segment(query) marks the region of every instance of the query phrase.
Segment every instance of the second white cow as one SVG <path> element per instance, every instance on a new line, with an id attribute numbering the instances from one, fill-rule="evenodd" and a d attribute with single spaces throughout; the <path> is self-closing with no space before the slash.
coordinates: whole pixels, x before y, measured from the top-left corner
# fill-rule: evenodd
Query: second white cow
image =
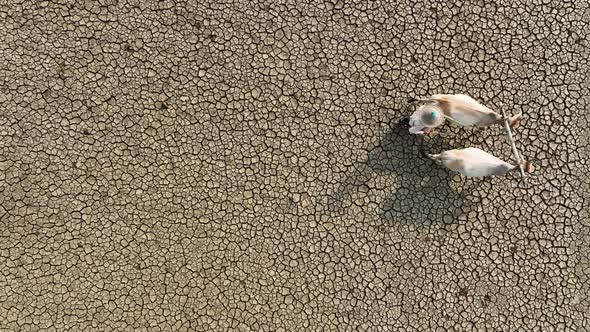
<path id="1" fill-rule="evenodd" d="M 510 171 L 519 169 L 518 165 L 514 165 L 506 162 L 478 148 L 465 148 L 445 151 L 439 154 L 427 154 L 430 158 L 441 163 L 450 170 L 458 172 L 468 177 L 480 177 L 500 175 L 504 175 Z M 533 165 L 527 161 L 522 161 L 524 172 L 530 173 L 534 171 Z"/>

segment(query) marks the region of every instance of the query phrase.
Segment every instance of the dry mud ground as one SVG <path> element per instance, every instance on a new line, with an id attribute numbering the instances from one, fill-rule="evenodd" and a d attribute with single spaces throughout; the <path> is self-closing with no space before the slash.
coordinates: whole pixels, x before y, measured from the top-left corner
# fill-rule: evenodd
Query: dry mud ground
<path id="1" fill-rule="evenodd" d="M 589 172 L 588 129 L 588 28 L 590 12 L 585 1 L 474 1 L 455 3 L 401 1 L 360 3 L 349 1 L 52 1 L 1 1 L 0 20 L 0 329 L 8 331 L 120 330 L 273 331 L 331 330 L 402 331 L 492 330 L 497 331 L 589 331 L 590 222 L 588 218 Z M 450 173 L 424 158 L 420 152 L 476 145 L 508 160 L 512 154 L 500 127 L 481 130 L 446 125 L 440 134 L 422 139 L 406 135 L 388 125 L 402 116 L 399 106 L 407 97 L 443 93 L 468 93 L 496 110 L 502 103 L 509 113 L 523 112 L 527 119 L 516 133 L 521 150 L 539 169 L 525 186 L 513 176 L 470 180 Z"/>

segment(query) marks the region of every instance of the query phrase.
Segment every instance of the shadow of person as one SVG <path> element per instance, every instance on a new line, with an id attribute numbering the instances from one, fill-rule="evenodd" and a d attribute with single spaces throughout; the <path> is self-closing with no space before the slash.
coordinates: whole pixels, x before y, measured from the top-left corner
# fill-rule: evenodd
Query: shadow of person
<path id="1" fill-rule="evenodd" d="M 438 135 L 434 134 L 426 137 L 410 134 L 407 129 L 400 126 L 395 126 L 387 131 L 381 143 L 373 148 L 369 153 L 366 161 L 361 161 L 354 164 L 351 171 L 338 186 L 329 199 L 328 208 L 331 213 L 342 213 L 345 209 L 353 204 L 353 196 L 360 192 L 367 192 L 371 189 L 368 184 L 375 174 L 384 175 L 395 175 L 398 181 L 393 188 L 393 192 L 385 199 L 380 214 L 380 221 L 384 224 L 399 223 L 410 224 L 457 223 L 466 203 L 464 192 L 454 189 L 452 183 L 454 175 L 441 166 L 437 165 L 424 154 L 425 152 L 436 153 L 453 148 Z"/>

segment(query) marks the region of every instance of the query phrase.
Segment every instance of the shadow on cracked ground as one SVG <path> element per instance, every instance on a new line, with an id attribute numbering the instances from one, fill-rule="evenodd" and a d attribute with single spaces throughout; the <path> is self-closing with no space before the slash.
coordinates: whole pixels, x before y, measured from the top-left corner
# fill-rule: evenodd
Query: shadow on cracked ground
<path id="1" fill-rule="evenodd" d="M 378 175 L 395 176 L 397 180 L 395 186 L 384 190 L 390 191 L 379 210 L 379 219 L 381 224 L 386 225 L 395 223 L 408 224 L 421 224 L 425 225 L 439 223 L 447 224 L 458 223 L 459 217 L 464 209 L 468 209 L 472 202 L 467 198 L 469 189 L 458 190 L 457 185 L 453 183 L 454 174 L 431 161 L 424 153 L 429 152 L 435 153 L 454 148 L 439 135 L 435 134 L 426 137 L 409 134 L 407 130 L 397 125 L 392 125 L 387 131 L 379 144 L 369 151 L 367 159 L 355 163 L 328 200 L 328 212 L 333 213 L 343 213 L 346 208 L 354 204 L 353 196 L 360 192 L 367 192 L 371 189 L 369 183 L 373 177 Z"/>

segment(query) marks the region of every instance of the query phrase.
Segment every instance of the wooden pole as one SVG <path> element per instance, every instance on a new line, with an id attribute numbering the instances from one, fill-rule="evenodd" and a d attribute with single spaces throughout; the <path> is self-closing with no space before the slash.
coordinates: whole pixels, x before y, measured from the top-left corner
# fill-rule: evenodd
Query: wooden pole
<path id="1" fill-rule="evenodd" d="M 517 150 L 508 121 L 508 119 L 505 113 L 504 108 L 501 108 L 502 115 L 504 119 L 504 123 L 508 138 L 511 145 L 514 156 L 515 159 L 518 165 L 522 180 L 526 185 L 526 176 L 522 165 L 522 161 L 520 156 Z"/>

